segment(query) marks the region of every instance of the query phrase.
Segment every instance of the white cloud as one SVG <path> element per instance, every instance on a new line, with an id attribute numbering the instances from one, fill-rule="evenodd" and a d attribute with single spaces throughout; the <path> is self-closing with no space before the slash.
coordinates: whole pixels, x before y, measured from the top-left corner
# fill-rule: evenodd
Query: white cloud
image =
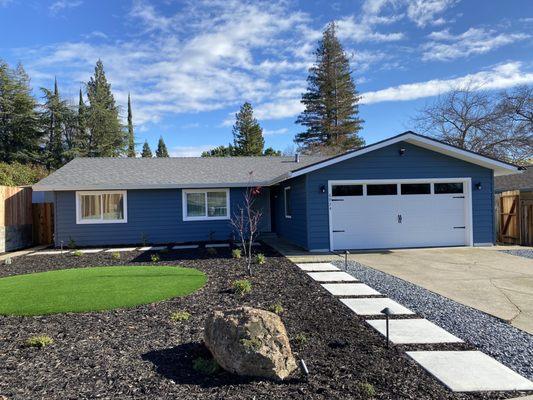
<path id="1" fill-rule="evenodd" d="M 218 146 L 216 145 L 200 145 L 198 146 L 178 146 L 173 148 L 170 152 L 170 157 L 200 157 L 202 152 L 210 150 Z"/>
<path id="2" fill-rule="evenodd" d="M 264 129 L 263 131 L 263 135 L 266 136 L 274 136 L 287 134 L 289 132 L 288 128 L 281 128 L 279 129 L 272 129 L 274 130 Z"/>
<path id="3" fill-rule="evenodd" d="M 448 8 L 454 5 L 458 1 L 454 0 L 408 0 L 407 15 L 418 27 L 424 27 L 429 24 L 434 25 L 440 25 L 446 22 L 443 18 L 436 18 L 436 15 L 442 13 Z"/>
<path id="4" fill-rule="evenodd" d="M 505 45 L 522 40 L 527 39 L 530 35 L 519 33 L 502 33 L 498 34 L 493 30 L 487 30 L 480 28 L 471 28 L 461 34 L 453 35 L 447 30 L 432 32 L 428 37 L 433 40 L 423 46 L 424 50 L 422 57 L 423 60 L 434 60 L 447 61 L 475 54 L 483 54 Z"/>
<path id="5" fill-rule="evenodd" d="M 291 99 L 281 99 L 276 101 L 263 103 L 256 108 L 255 114 L 258 119 L 266 120 L 275 119 L 279 119 L 283 118 L 292 117 L 298 114 L 303 111 L 304 107 L 301 103 L 299 98 L 293 98 Z"/>
<path id="6" fill-rule="evenodd" d="M 49 11 L 53 14 L 55 14 L 65 9 L 74 8 L 79 6 L 83 4 L 83 1 L 79 0 L 59 0 L 52 3 L 49 7 Z"/>
<path id="7" fill-rule="evenodd" d="M 338 37 L 342 40 L 357 42 L 371 41 L 378 42 L 391 42 L 401 40 L 406 36 L 402 32 L 384 33 L 378 32 L 373 30 L 373 26 L 374 24 L 363 18 L 363 20 L 358 20 L 353 16 L 348 16 L 337 21 L 338 33 Z"/>
<path id="8" fill-rule="evenodd" d="M 405 101 L 434 96 L 447 92 L 454 88 L 469 85 L 473 87 L 478 87 L 489 90 L 503 89 L 522 84 L 529 84 L 533 83 L 533 72 L 526 72 L 521 70 L 522 64 L 519 62 L 510 62 L 496 66 L 491 69 L 455 78 L 447 79 L 436 79 L 428 81 L 405 84 L 376 91 L 363 93 L 362 104 L 369 104 L 390 101 Z"/>

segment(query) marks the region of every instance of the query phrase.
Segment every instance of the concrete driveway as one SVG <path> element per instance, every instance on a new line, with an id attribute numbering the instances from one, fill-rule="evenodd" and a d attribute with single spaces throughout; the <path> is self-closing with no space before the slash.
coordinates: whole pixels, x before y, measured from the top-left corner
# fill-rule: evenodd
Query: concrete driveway
<path id="1" fill-rule="evenodd" d="M 461 303 L 480 310 L 500 318 L 523 330 L 533 334 L 533 260 L 499 252 L 494 249 L 478 248 L 442 248 L 432 249 L 394 250 L 385 252 L 351 254 L 349 258 L 363 264 L 406 280 Z"/>
<path id="2" fill-rule="evenodd" d="M 349 255 L 349 259 L 398 277 L 456 301 L 500 318 L 523 330 L 533 334 L 533 260 L 498 252 L 508 247 L 474 248 L 463 248 L 446 248 L 391 250 L 380 252 L 354 253 Z M 309 253 L 283 242 L 270 243 L 294 262 L 307 262 L 338 261 L 343 259 L 342 255 L 331 253 Z"/>

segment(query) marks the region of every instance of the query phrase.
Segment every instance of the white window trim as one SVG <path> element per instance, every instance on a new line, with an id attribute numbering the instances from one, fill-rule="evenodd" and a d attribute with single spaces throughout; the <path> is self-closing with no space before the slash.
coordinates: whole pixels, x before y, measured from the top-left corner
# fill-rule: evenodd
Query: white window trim
<path id="1" fill-rule="evenodd" d="M 127 223 L 127 191 L 76 191 L 76 224 L 106 224 L 123 223 Z M 101 195 L 103 194 L 121 194 L 123 197 L 123 210 L 124 218 L 119 220 L 89 219 L 82 219 L 81 214 L 81 195 Z"/>
<path id="2" fill-rule="evenodd" d="M 285 218 L 290 219 L 292 218 L 292 209 L 291 211 L 291 215 L 287 214 L 287 191 L 290 190 L 291 190 L 291 186 L 288 186 L 284 188 L 284 212 Z"/>
<path id="3" fill-rule="evenodd" d="M 202 221 L 225 220 L 229 220 L 231 215 L 230 204 L 230 188 L 212 188 L 208 189 L 182 189 L 182 217 L 183 221 Z M 226 192 L 226 203 L 227 215 L 223 216 L 211 217 L 207 216 L 208 211 L 207 202 L 207 192 Z M 202 216 L 194 217 L 187 217 L 187 193 L 206 193 L 205 198 L 205 203 L 206 215 Z"/>

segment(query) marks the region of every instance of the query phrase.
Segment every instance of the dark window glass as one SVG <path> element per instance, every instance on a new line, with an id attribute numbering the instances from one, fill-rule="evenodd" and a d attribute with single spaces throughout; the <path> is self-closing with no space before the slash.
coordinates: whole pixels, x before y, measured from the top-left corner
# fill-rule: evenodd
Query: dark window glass
<path id="1" fill-rule="evenodd" d="M 416 184 L 401 184 L 401 195 L 405 195 L 430 194 L 430 184 L 428 183 L 418 183 Z"/>
<path id="2" fill-rule="evenodd" d="M 463 193 L 463 183 L 435 183 L 434 186 L 434 193 L 437 194 L 446 194 Z"/>
<path id="3" fill-rule="evenodd" d="M 292 188 L 288 187 L 284 189 L 285 201 L 285 216 L 288 217 L 292 216 L 291 194 L 291 189 Z"/>
<path id="4" fill-rule="evenodd" d="M 376 195 L 396 195 L 397 193 L 397 185 L 395 184 L 376 184 L 374 185 L 367 185 L 367 195 L 371 196 Z"/>
<path id="5" fill-rule="evenodd" d="M 332 195 L 335 196 L 362 196 L 363 194 L 363 186 L 361 185 L 334 185 L 332 188 Z"/>

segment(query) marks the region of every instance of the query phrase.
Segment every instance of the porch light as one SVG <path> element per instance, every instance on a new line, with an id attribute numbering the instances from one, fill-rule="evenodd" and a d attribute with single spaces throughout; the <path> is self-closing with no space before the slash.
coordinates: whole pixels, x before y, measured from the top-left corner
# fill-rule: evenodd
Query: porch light
<path id="1" fill-rule="evenodd" d="M 477 182 L 475 186 L 477 190 L 481 190 L 482 188 L 482 184 L 481 182 Z"/>
<path id="2" fill-rule="evenodd" d="M 380 311 L 380 312 L 385 315 L 386 321 L 386 341 L 387 347 L 390 347 L 389 332 L 389 316 L 393 314 L 393 312 L 387 307 Z"/>
<path id="3" fill-rule="evenodd" d="M 325 185 L 321 185 L 319 188 L 320 193 L 326 193 L 326 189 Z"/>
<path id="4" fill-rule="evenodd" d="M 405 154 L 406 150 L 405 148 L 400 148 L 399 151 L 399 155 L 402 156 Z"/>

